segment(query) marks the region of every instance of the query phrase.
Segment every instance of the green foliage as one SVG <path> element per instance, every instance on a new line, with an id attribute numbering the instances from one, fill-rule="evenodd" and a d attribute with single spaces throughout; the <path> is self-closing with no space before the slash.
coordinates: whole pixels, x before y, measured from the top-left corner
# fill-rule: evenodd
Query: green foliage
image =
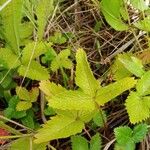
<path id="1" fill-rule="evenodd" d="M 150 71 L 147 71 L 141 78 L 137 83 L 136 87 L 137 91 L 139 94 L 139 95 L 144 96 L 150 94 Z"/>
<path id="2" fill-rule="evenodd" d="M 41 42 L 29 42 L 31 43 L 27 44 L 23 50 L 22 56 L 22 60 L 23 64 L 27 64 L 30 60 L 33 60 L 43 54 L 46 53 L 49 48 L 52 44 L 51 43 Z"/>
<path id="3" fill-rule="evenodd" d="M 114 132 L 115 134 L 116 140 L 117 142 L 115 148 L 117 150 L 119 150 L 119 148 L 123 148 L 123 150 L 134 150 L 135 148 L 135 144 L 141 142 L 145 137 L 148 131 L 148 126 L 145 124 L 138 124 L 140 125 L 136 125 L 133 130 L 130 128 L 126 126 L 115 128 Z"/>
<path id="4" fill-rule="evenodd" d="M 103 127 L 107 119 L 106 113 L 103 111 L 99 112 L 97 112 L 93 118 L 93 120 L 94 124 L 95 124 L 99 127 Z"/>
<path id="5" fill-rule="evenodd" d="M 18 119 L 23 117 L 26 116 L 26 112 L 24 111 L 18 111 L 17 112 L 16 107 L 19 101 L 19 98 L 17 96 L 13 96 L 9 101 L 8 107 L 4 110 L 4 114 L 6 117 L 12 119 L 10 118 Z"/>
<path id="6" fill-rule="evenodd" d="M 101 3 L 101 8 L 102 12 L 104 15 L 106 20 L 114 29 L 119 31 L 126 30 L 128 29 L 128 25 L 124 23 L 122 19 L 121 18 L 121 11 L 119 10 L 124 9 L 123 5 L 123 1 L 121 0 L 102 0 Z M 123 12 L 126 13 L 126 11 Z"/>
<path id="7" fill-rule="evenodd" d="M 42 66 L 37 62 L 35 61 L 31 61 L 31 63 L 29 63 L 31 64 L 21 65 L 18 70 L 19 74 L 19 75 L 27 77 L 33 80 L 45 80 L 49 78 L 49 74 L 46 68 Z"/>
<path id="8" fill-rule="evenodd" d="M 89 143 L 88 142 L 85 138 L 79 135 L 76 136 L 72 136 L 71 139 L 72 146 L 72 150 L 101 150 L 102 148 L 101 138 L 99 134 L 98 133 L 94 135 L 91 139 Z"/>
<path id="9" fill-rule="evenodd" d="M 56 117 L 52 117 L 52 119 L 47 122 L 47 123 L 43 125 L 43 128 L 39 130 L 39 131 L 35 136 L 36 138 L 35 143 L 39 143 L 46 142 L 50 140 L 62 138 L 69 137 L 67 136 L 73 135 L 77 133 L 80 133 L 84 127 L 84 123 L 81 121 L 76 119 L 63 116 L 54 116 Z M 48 138 L 45 138 L 46 137 Z"/>
<path id="10" fill-rule="evenodd" d="M 128 77 L 126 78 L 125 78 L 114 83 L 110 84 L 109 85 L 99 89 L 97 92 L 96 98 L 96 102 L 100 105 L 103 105 L 111 99 L 112 99 L 119 95 L 123 92 L 133 87 L 134 87 L 135 83 L 136 85 L 136 80 L 132 79 L 134 78 Z"/>
<path id="11" fill-rule="evenodd" d="M 71 69 L 72 65 L 72 63 L 70 59 L 68 58 L 70 55 L 70 50 L 68 49 L 64 50 L 63 50 L 57 55 L 56 56 L 52 61 L 51 64 L 51 70 L 55 72 L 56 71 L 59 69 L 66 68 L 67 69 Z"/>
<path id="12" fill-rule="evenodd" d="M 19 49 L 20 43 L 20 27 L 22 16 L 23 4 L 23 0 L 18 1 L 14 0 L 10 2 L 6 7 L 6 8 L 1 11 L 0 14 L 2 17 L 2 22 L 4 30 L 4 35 L 7 45 L 12 49 L 15 54 L 20 54 L 20 47 Z M 4 0 L 2 0 L 0 3 L 1 4 L 5 3 L 4 2 Z"/>
<path id="13" fill-rule="evenodd" d="M 130 71 L 130 72 L 138 77 L 141 77 L 145 72 L 143 68 L 143 66 L 141 60 L 140 60 L 135 57 L 131 56 L 131 57 L 127 59 L 125 58 L 119 58 L 119 61 L 123 64 L 126 69 Z"/>
<path id="14" fill-rule="evenodd" d="M 33 143 L 33 141 L 32 137 L 23 137 L 21 138 L 20 138 L 16 140 L 15 140 L 12 142 L 11 143 L 10 148 L 9 146 L 8 150 L 30 150 L 28 149 L 37 150 L 46 150 L 46 147 L 47 143 L 37 144 Z"/>
<path id="15" fill-rule="evenodd" d="M 101 150 L 102 148 L 102 141 L 100 135 L 98 133 L 92 137 L 90 143 L 90 150 Z"/>
<path id="16" fill-rule="evenodd" d="M 147 31 L 149 32 L 150 30 L 150 18 L 148 17 L 146 17 L 142 20 L 140 20 L 134 23 L 135 27 L 136 27 L 142 30 Z"/>
<path id="17" fill-rule="evenodd" d="M 38 88 L 32 88 L 32 90 L 28 91 L 26 88 L 22 87 L 16 87 L 16 93 L 21 100 L 22 101 L 19 101 L 16 107 L 17 112 L 18 111 L 21 111 L 26 110 L 32 107 L 32 103 L 36 101 L 39 94 L 39 92 Z"/>
<path id="18" fill-rule="evenodd" d="M 72 146 L 72 150 L 88 150 L 89 148 L 88 147 L 88 143 L 86 139 L 84 137 L 80 136 L 74 136 L 72 137 L 71 138 Z"/>
<path id="19" fill-rule="evenodd" d="M 46 97 L 48 101 L 48 105 L 56 110 L 57 114 L 61 115 L 61 119 L 60 117 L 55 117 L 58 119 L 53 119 L 49 121 L 48 122 L 49 125 L 44 125 L 35 136 L 38 139 L 34 140 L 40 143 L 45 141 L 45 140 L 49 141 L 50 140 L 59 138 L 63 138 L 77 133 L 82 130 L 81 126 L 81 123 L 84 125 L 85 122 L 89 122 L 95 115 L 96 112 L 98 112 L 99 106 L 109 101 L 123 92 L 131 88 L 136 84 L 136 80 L 132 78 L 126 78 L 120 81 L 114 83 L 110 85 L 101 88 L 98 82 L 94 77 L 91 70 L 90 69 L 87 59 L 86 54 L 82 49 L 77 50 L 76 59 L 77 63 L 76 70 L 76 83 L 80 88 L 77 90 L 68 90 L 60 86 L 48 81 L 42 81 L 40 84 L 40 88 L 46 95 Z M 74 132 L 66 131 L 64 128 L 65 134 L 64 132 L 54 133 L 55 131 L 53 126 L 50 128 L 49 126 L 55 122 L 55 124 L 59 123 L 63 121 L 64 124 L 60 124 L 60 125 L 61 126 L 57 127 L 62 129 L 65 124 L 65 119 L 64 121 L 62 120 L 66 118 L 71 120 L 75 120 L 72 123 L 70 128 L 74 128 L 72 127 L 77 123 L 76 121 L 80 122 L 80 127 L 76 126 Z M 45 133 L 46 134 L 48 138 L 46 139 L 44 137 Z M 66 126 L 68 126 L 67 120 L 66 122 Z"/>
<path id="20" fill-rule="evenodd" d="M 116 58 L 114 62 L 111 66 L 111 72 L 113 76 L 114 81 L 115 80 L 119 80 L 124 78 L 127 77 L 131 76 L 133 74 L 128 70 L 127 70 L 119 59 L 130 59 L 131 55 L 132 54 L 126 53 L 122 54 L 119 54 Z"/>
<path id="21" fill-rule="evenodd" d="M 55 32 L 53 37 L 52 35 L 49 39 L 52 43 L 57 44 L 63 44 L 67 42 L 67 38 L 66 40 L 65 36 L 62 35 L 61 32 Z"/>
<path id="22" fill-rule="evenodd" d="M 2 64 L 6 63 L 6 67 L 9 69 L 15 68 L 17 67 L 22 63 L 19 61 L 19 57 L 16 57 L 18 56 L 14 54 L 10 49 L 6 48 L 0 48 L 0 60 L 4 61 L 2 63 Z"/>
<path id="23" fill-rule="evenodd" d="M 96 92 L 100 87 L 99 83 L 94 77 L 91 70 L 87 60 L 86 53 L 81 49 L 80 49 L 77 51 L 76 58 L 77 63 L 76 68 L 76 75 L 75 79 L 76 85 L 80 87 L 82 89 L 84 93 L 89 95 L 90 96 L 94 97 Z"/>
<path id="24" fill-rule="evenodd" d="M 135 7 L 137 9 L 138 9 L 142 11 L 147 10 L 149 8 L 148 5 L 147 6 L 144 0 L 130 0 L 130 2 L 134 8 Z"/>
<path id="25" fill-rule="evenodd" d="M 37 5 L 36 10 L 37 21 L 38 29 L 38 37 L 40 41 L 43 37 L 43 36 L 47 22 L 49 17 L 53 11 L 54 7 L 53 5 L 54 1 L 52 0 L 40 0 Z"/>

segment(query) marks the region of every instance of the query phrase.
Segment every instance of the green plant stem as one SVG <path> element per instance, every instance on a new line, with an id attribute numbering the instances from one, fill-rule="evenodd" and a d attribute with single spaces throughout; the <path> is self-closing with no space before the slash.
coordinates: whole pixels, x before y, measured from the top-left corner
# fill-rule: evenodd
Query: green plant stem
<path id="1" fill-rule="evenodd" d="M 1 115 L 0 114 L 0 119 L 11 122 L 12 123 L 23 128 L 32 132 L 34 132 L 34 130 L 23 125 L 16 122 L 5 117 Z"/>
<path id="2" fill-rule="evenodd" d="M 12 139 L 16 138 L 29 137 L 34 135 L 32 134 L 25 134 L 21 135 L 17 135 L 7 136 L 0 136 L 0 139 Z"/>
<path id="3" fill-rule="evenodd" d="M 67 87 L 67 84 L 68 78 L 63 68 L 61 66 L 60 70 L 61 68 L 61 74 L 62 72 L 64 86 Z"/>

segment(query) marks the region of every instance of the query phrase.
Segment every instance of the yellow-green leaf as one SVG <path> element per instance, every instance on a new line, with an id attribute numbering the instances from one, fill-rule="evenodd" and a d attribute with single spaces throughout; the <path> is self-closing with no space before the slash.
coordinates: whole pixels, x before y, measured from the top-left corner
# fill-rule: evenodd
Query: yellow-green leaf
<path id="1" fill-rule="evenodd" d="M 88 63 L 86 54 L 83 49 L 79 49 L 77 50 L 76 59 L 77 63 L 76 70 L 76 75 L 75 79 L 76 85 L 78 85 L 84 92 L 86 94 L 91 95 L 89 96 L 94 97 L 96 92 L 100 87 L 100 86 L 99 82 L 95 79 L 89 65 L 89 63 Z"/>
<path id="2" fill-rule="evenodd" d="M 33 80 L 47 80 L 49 78 L 49 74 L 46 68 L 40 65 L 41 64 L 35 61 L 32 61 L 30 65 L 28 67 L 28 64 L 21 65 L 18 70 L 19 74 L 23 76 L 27 77 Z"/>
<path id="3" fill-rule="evenodd" d="M 84 110 L 91 111 L 95 109 L 95 104 L 92 100 L 88 95 L 83 93 L 84 92 L 76 91 L 65 91 L 67 92 L 62 92 L 54 96 L 53 95 L 51 99 L 48 99 L 49 105 L 50 106 L 54 108 L 65 110 Z"/>
<path id="4" fill-rule="evenodd" d="M 114 98 L 122 93 L 127 90 L 129 90 L 129 89 L 134 87 L 137 81 L 134 78 L 128 77 L 126 78 L 125 78 L 114 83 L 110 84 L 109 85 L 99 89 L 97 92 L 96 101 L 99 105 L 103 105 L 107 102 Z"/>
<path id="5" fill-rule="evenodd" d="M 23 87 L 18 87 L 20 86 L 16 87 L 16 91 L 17 97 L 18 95 L 21 100 L 25 100 L 30 101 L 30 98 L 29 93 L 27 89 Z"/>
<path id="6" fill-rule="evenodd" d="M 6 48 L 0 48 L 0 58 L 3 62 L 4 60 L 4 63 L 6 63 L 8 68 L 10 69 L 18 67 L 21 63 L 20 64 L 19 57 L 13 53 L 10 49 Z"/>
<path id="7" fill-rule="evenodd" d="M 54 2 L 54 0 L 40 0 L 37 5 L 36 12 L 37 19 L 38 31 L 38 37 L 40 41 L 43 37 L 43 36 L 47 22 L 49 17 L 52 13 L 54 8 L 53 4 Z"/>
<path id="8" fill-rule="evenodd" d="M 125 104 L 126 108 L 127 111 L 129 116 L 130 122 L 134 124 L 137 123 L 141 122 L 147 119 L 150 115 L 150 110 L 147 104 L 148 101 L 143 101 L 140 97 L 136 92 L 132 92 L 128 97 Z"/>
<path id="9" fill-rule="evenodd" d="M 16 107 L 17 112 L 18 111 L 21 111 L 26 110 L 32 107 L 32 103 L 31 102 L 23 101 L 19 101 Z"/>
<path id="10" fill-rule="evenodd" d="M 63 116 L 54 116 L 56 117 L 52 117 L 51 121 L 50 119 L 46 124 L 44 124 L 42 129 L 39 129 L 38 133 L 35 136 L 36 140 L 35 138 L 35 143 L 39 143 L 46 142 L 56 139 L 70 137 L 68 136 L 74 135 L 81 132 L 84 127 L 84 123 L 82 121 L 76 120 L 76 119 Z"/>
<path id="11" fill-rule="evenodd" d="M 121 31 L 126 30 L 128 29 L 128 25 L 123 22 L 121 18 L 120 11 L 121 8 L 123 4 L 122 0 L 102 0 L 101 3 L 101 9 L 105 17 L 105 18 L 108 23 L 109 24 L 116 30 Z"/>
<path id="12" fill-rule="evenodd" d="M 40 56 L 40 55 L 45 53 L 48 49 L 49 47 L 50 49 L 51 43 L 41 42 L 36 43 L 38 42 L 31 42 L 27 44 L 23 50 L 22 58 L 22 62 L 24 63 L 28 63 L 30 60 L 31 59 L 33 60 L 34 59 Z"/>
<path id="13" fill-rule="evenodd" d="M 29 91 L 30 101 L 33 102 L 37 101 L 37 99 L 39 95 L 39 90 L 36 86 L 35 88 L 33 88 Z"/>
<path id="14" fill-rule="evenodd" d="M 40 87 L 39 88 L 48 96 L 53 96 L 62 92 L 66 91 L 67 90 L 60 85 L 59 84 L 57 85 L 54 83 L 47 80 L 44 80 L 40 82 Z"/>

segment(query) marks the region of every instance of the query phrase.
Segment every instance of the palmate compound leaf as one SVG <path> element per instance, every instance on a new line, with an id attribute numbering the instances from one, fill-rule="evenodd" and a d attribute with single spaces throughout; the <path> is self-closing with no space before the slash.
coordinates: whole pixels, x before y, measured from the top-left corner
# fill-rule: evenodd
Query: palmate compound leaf
<path id="1" fill-rule="evenodd" d="M 148 71 L 141 77 L 142 78 L 138 80 L 136 87 L 137 91 L 139 94 L 140 95 L 142 96 L 150 94 L 150 71 Z"/>
<path id="2" fill-rule="evenodd" d="M 21 63 L 19 60 L 19 57 L 13 53 L 10 49 L 6 48 L 0 48 L 0 60 L 4 61 L 5 64 L 6 62 L 7 67 L 10 69 L 18 67 Z"/>
<path id="3" fill-rule="evenodd" d="M 137 81 L 133 78 L 132 77 L 128 77 L 126 78 L 125 78 L 114 83 L 110 84 L 107 86 L 100 88 L 97 92 L 96 98 L 96 102 L 100 105 L 104 105 L 107 102 L 119 95 L 125 91 L 130 89 L 134 87 Z"/>
<path id="4" fill-rule="evenodd" d="M 23 50 L 22 58 L 22 62 L 24 63 L 28 63 L 30 60 L 31 58 L 32 60 L 38 57 L 42 54 L 43 54 L 51 47 L 52 43 L 42 42 L 31 42 L 27 44 Z"/>
<path id="5" fill-rule="evenodd" d="M 2 16 L 2 20 L 4 28 L 4 34 L 5 40 L 7 44 L 11 49 L 12 47 L 12 49 L 15 54 L 19 54 L 20 52 L 20 47 L 19 49 L 20 43 L 20 35 L 19 33 L 22 16 L 23 4 L 24 1 L 22 0 L 16 1 L 18 0 L 12 0 L 6 7 L 6 8 L 1 11 L 0 14 Z M 5 0 L 1 0 L 0 3 L 0 5 L 4 3 L 5 2 L 6 2 Z"/>
<path id="6" fill-rule="evenodd" d="M 40 143 L 47 142 L 52 140 L 61 138 L 65 138 L 69 136 L 74 135 L 81 132 L 84 127 L 84 123 L 81 121 L 74 118 L 71 118 L 63 116 L 54 116 L 56 117 L 52 117 L 52 119 L 47 122 L 47 123 L 43 125 L 43 128 L 38 130 L 38 132 L 35 136 L 36 140 L 35 138 L 35 143 Z"/>
<path id="7" fill-rule="evenodd" d="M 102 0 L 101 3 L 101 8 L 103 15 L 104 13 L 105 18 L 109 25 L 111 25 L 114 29 L 119 31 L 126 30 L 128 29 L 128 25 L 125 24 L 121 18 L 120 12 L 121 14 L 120 9 L 121 9 L 123 4 L 122 0 Z"/>
<path id="8" fill-rule="evenodd" d="M 25 76 L 33 80 L 47 80 L 49 78 L 49 74 L 46 68 L 42 66 L 37 62 L 35 61 L 31 61 L 30 65 L 28 67 L 28 64 L 21 65 L 18 70 L 18 71 L 21 76 Z"/>
<path id="9" fill-rule="evenodd" d="M 78 110 L 93 111 L 95 108 L 95 104 L 93 100 L 88 95 L 83 93 L 84 92 L 78 91 L 73 91 L 69 90 L 71 91 L 62 92 L 54 96 L 52 96 L 49 100 L 48 98 L 49 106 L 50 106 L 56 109 L 60 109 L 64 110 L 68 109 L 69 110 Z"/>
<path id="10" fill-rule="evenodd" d="M 77 66 L 76 67 L 76 75 L 75 79 L 76 85 L 77 85 L 82 89 L 84 93 L 90 95 L 92 97 L 94 97 L 96 92 L 100 87 L 100 86 L 99 82 L 95 79 L 88 63 L 86 54 L 83 49 L 78 49 L 76 55 Z"/>
<path id="11" fill-rule="evenodd" d="M 143 98 L 139 96 L 140 95 L 136 92 L 131 92 L 127 99 L 125 104 L 126 108 L 127 111 L 129 116 L 130 122 L 134 124 L 140 122 L 141 122 L 147 119 L 150 115 L 150 98 L 148 97 Z"/>

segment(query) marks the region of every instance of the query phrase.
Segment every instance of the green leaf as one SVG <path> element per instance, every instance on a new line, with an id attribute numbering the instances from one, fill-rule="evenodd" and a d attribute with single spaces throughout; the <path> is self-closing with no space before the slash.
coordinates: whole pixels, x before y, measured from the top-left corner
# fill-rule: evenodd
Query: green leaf
<path id="1" fill-rule="evenodd" d="M 130 60 L 128 59 L 123 58 L 119 58 L 119 61 L 123 64 L 126 69 L 127 69 L 132 73 L 138 77 L 141 77 L 145 72 L 143 68 L 142 62 L 138 59 L 137 58 L 132 56 Z"/>
<path id="2" fill-rule="evenodd" d="M 30 98 L 28 90 L 26 88 L 17 86 L 16 89 L 16 93 L 18 97 L 22 100 L 25 100 L 30 101 Z"/>
<path id="3" fill-rule="evenodd" d="M 131 92 L 127 99 L 125 104 L 126 108 L 127 111 L 129 116 L 130 122 L 134 124 L 142 121 L 146 119 L 150 116 L 150 112 L 149 107 L 147 104 L 147 102 L 142 100 L 139 96 L 138 93 L 134 92 Z"/>
<path id="4" fill-rule="evenodd" d="M 93 97 L 94 97 L 96 92 L 100 87 L 100 86 L 99 82 L 95 79 L 88 63 L 86 54 L 83 49 L 78 49 L 77 53 L 76 54 L 76 59 L 77 63 L 76 68 L 76 75 L 75 79 L 76 85 L 77 85 L 82 89 L 84 93 L 89 95 Z"/>
<path id="5" fill-rule="evenodd" d="M 4 63 L 6 63 L 8 68 L 10 69 L 18 67 L 21 63 L 20 64 L 19 57 L 13 53 L 10 49 L 6 48 L 0 48 L 0 59 L 4 61 Z"/>
<path id="6" fill-rule="evenodd" d="M 36 86 L 35 88 L 33 88 L 29 91 L 30 101 L 32 102 L 36 102 L 39 95 L 39 90 Z"/>
<path id="7" fill-rule="evenodd" d="M 16 107 L 17 112 L 18 111 L 21 111 L 26 110 L 32 107 L 32 103 L 27 101 L 20 101 L 20 103 L 19 101 Z"/>
<path id="8" fill-rule="evenodd" d="M 21 120 L 22 124 L 32 129 L 36 128 L 35 127 L 35 122 L 33 117 L 34 117 L 33 111 L 31 109 L 27 111 L 27 115 L 25 117 L 21 118 Z"/>
<path id="9" fill-rule="evenodd" d="M 115 149 L 113 150 L 135 150 L 135 144 L 132 140 L 131 142 L 126 143 L 126 145 L 121 145 L 117 143 L 115 145 Z"/>
<path id="10" fill-rule="evenodd" d="M 38 132 L 35 136 L 36 140 L 35 138 L 35 143 L 41 143 L 50 141 L 56 139 L 70 137 L 68 136 L 74 135 L 81 132 L 84 127 L 84 123 L 82 121 L 76 120 L 75 119 L 63 116 L 54 116 L 56 117 L 52 117 L 52 119 L 47 122 L 47 123 L 43 125 L 43 128 L 38 131 Z"/>
<path id="11" fill-rule="evenodd" d="M 62 92 L 54 96 L 53 95 L 51 99 L 48 99 L 49 105 L 50 106 L 54 108 L 65 110 L 67 109 L 68 110 L 84 110 L 91 111 L 95 109 L 95 104 L 92 100 L 91 97 L 90 97 L 82 92 L 78 91 L 65 91 L 67 92 Z"/>
<path id="12" fill-rule="evenodd" d="M 106 122 L 107 119 L 106 114 L 104 111 L 101 111 L 101 114 L 99 111 L 94 115 L 93 120 L 93 121 L 97 126 L 102 127 L 103 127 L 105 122 Z"/>
<path id="13" fill-rule="evenodd" d="M 102 150 L 102 140 L 99 134 L 98 133 L 92 137 L 90 143 L 90 150 Z"/>
<path id="14" fill-rule="evenodd" d="M 42 66 L 37 62 L 35 61 L 31 61 L 31 63 L 28 67 L 28 64 L 24 65 L 21 65 L 18 70 L 18 71 L 21 76 L 25 76 L 33 80 L 47 80 L 49 78 L 49 74 L 46 68 Z"/>
<path id="15" fill-rule="evenodd" d="M 31 42 L 27 44 L 23 50 L 22 58 L 22 62 L 24 63 L 28 63 L 32 58 L 32 60 L 38 57 L 42 54 L 43 54 L 50 48 L 51 44 L 52 43 L 41 42 L 35 43 L 37 42 Z"/>
<path id="16" fill-rule="evenodd" d="M 140 125 L 136 125 L 133 130 L 133 138 L 135 143 L 138 143 L 142 141 L 145 137 L 148 132 L 148 128 L 147 124 L 138 124 Z"/>
<path id="17" fill-rule="evenodd" d="M 133 88 L 136 83 L 136 79 L 135 81 L 134 78 L 128 77 L 126 78 L 125 78 L 114 83 L 110 84 L 109 85 L 99 89 L 97 92 L 96 98 L 96 102 L 100 105 L 104 105 L 107 102 L 119 95 L 125 91 L 130 89 Z"/>
<path id="18" fill-rule="evenodd" d="M 49 17 L 52 13 L 54 8 L 53 3 L 55 2 L 52 0 L 40 0 L 37 5 L 36 12 L 37 19 L 38 31 L 38 37 L 40 41 L 43 37 L 43 36 L 47 22 Z"/>
<path id="19" fill-rule="evenodd" d="M 60 32 L 56 32 L 55 31 L 54 36 L 50 36 L 49 40 L 53 43 L 56 44 L 63 44 L 67 42 L 67 40 Z"/>
<path id="20" fill-rule="evenodd" d="M 30 137 L 22 137 L 24 138 L 20 138 L 16 140 L 15 140 L 12 142 L 11 143 L 10 148 L 9 146 L 8 150 L 30 150 L 28 149 L 37 150 L 46 150 L 46 147 L 47 143 L 37 144 L 33 143 L 32 138 Z"/>
<path id="21" fill-rule="evenodd" d="M 16 105 L 18 104 L 19 100 L 20 99 L 16 96 L 13 96 L 9 101 L 8 106 L 9 107 L 4 110 L 4 114 L 6 117 L 12 119 L 10 118 L 15 118 L 16 119 L 24 117 L 26 114 L 26 112 L 24 111 L 16 111 Z"/>
<path id="22" fill-rule="evenodd" d="M 127 70 L 124 66 L 119 60 L 119 58 L 124 59 L 130 59 L 130 57 L 131 57 L 129 53 L 125 53 L 123 54 L 119 54 L 112 65 L 111 64 L 111 69 L 110 73 L 112 73 L 113 77 L 113 79 L 118 80 L 122 79 L 126 77 L 129 77 L 133 74 L 131 72 Z"/>
<path id="23" fill-rule="evenodd" d="M 39 87 L 46 95 L 50 97 L 53 96 L 54 96 L 62 92 L 65 92 L 67 90 L 60 85 L 58 84 L 57 86 L 55 83 L 45 80 L 44 80 L 40 82 L 40 87 Z"/>
<path id="24" fill-rule="evenodd" d="M 134 25 L 138 28 L 142 30 L 147 31 L 149 32 L 150 30 L 150 18 L 148 17 L 147 17 L 142 20 L 140 20 L 134 23 Z"/>
<path id="25" fill-rule="evenodd" d="M 123 145 L 125 145 L 132 140 L 132 129 L 128 128 L 130 127 L 124 126 L 122 127 L 118 127 L 114 129 L 114 131 L 115 137 L 118 143 L 118 144 Z"/>
<path id="26" fill-rule="evenodd" d="M 142 11 L 147 10 L 149 8 L 147 4 L 146 6 L 146 2 L 143 0 L 130 0 L 130 2 L 134 8 L 135 7 L 137 9 L 141 10 Z"/>
<path id="27" fill-rule="evenodd" d="M 128 25 L 125 24 L 121 19 L 120 13 L 120 9 L 121 9 L 123 4 L 122 0 L 102 0 L 101 3 L 101 8 L 102 12 L 105 17 L 105 18 L 109 25 L 110 25 L 116 30 L 121 31 L 126 30 L 128 29 Z"/>
<path id="28" fill-rule="evenodd" d="M 17 0 L 12 0 L 0 13 L 2 17 L 2 21 L 4 29 L 4 35 L 6 40 L 5 40 L 6 42 L 12 49 L 15 54 L 20 54 L 20 47 L 19 49 L 20 43 L 20 33 L 19 35 L 21 21 L 22 17 L 23 4 L 23 0 L 15 1 Z M 0 4 L 2 4 L 4 1 L 5 0 L 1 0 Z"/>
<path id="29" fill-rule="evenodd" d="M 136 86 L 137 92 L 140 94 L 138 95 L 144 96 L 142 95 L 146 95 L 150 93 L 150 71 L 147 72 L 142 76 L 140 80 L 139 79 Z"/>
<path id="30" fill-rule="evenodd" d="M 62 68 L 62 67 L 67 69 L 71 69 L 72 65 L 71 59 L 70 61 L 68 57 L 70 56 L 70 51 L 71 50 L 67 49 L 62 51 L 52 60 L 51 65 L 51 67 L 52 71 L 56 71 L 60 68 Z"/>
<path id="31" fill-rule="evenodd" d="M 72 150 L 89 150 L 88 147 L 88 142 L 84 137 L 80 136 L 72 136 L 71 139 L 72 146 Z M 96 149 L 95 148 L 95 150 L 96 150 Z"/>

